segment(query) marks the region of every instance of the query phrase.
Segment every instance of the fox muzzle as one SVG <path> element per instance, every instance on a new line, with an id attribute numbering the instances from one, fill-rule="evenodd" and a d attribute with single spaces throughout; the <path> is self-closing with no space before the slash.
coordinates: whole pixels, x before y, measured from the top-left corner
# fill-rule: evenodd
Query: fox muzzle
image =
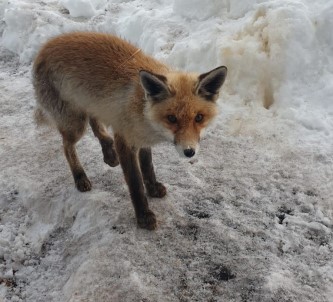
<path id="1" fill-rule="evenodd" d="M 190 158 L 194 156 L 195 154 L 195 149 L 191 148 L 188 148 L 183 151 L 185 156 Z"/>
<path id="2" fill-rule="evenodd" d="M 180 156 L 182 157 L 191 158 L 197 153 L 198 153 L 199 149 L 199 145 L 198 144 L 194 145 L 186 145 L 186 146 L 179 144 L 175 144 L 176 149 Z"/>

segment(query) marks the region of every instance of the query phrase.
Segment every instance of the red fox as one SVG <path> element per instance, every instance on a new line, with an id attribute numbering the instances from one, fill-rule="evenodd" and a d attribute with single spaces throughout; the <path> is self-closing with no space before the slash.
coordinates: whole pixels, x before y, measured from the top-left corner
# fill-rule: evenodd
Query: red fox
<path id="1" fill-rule="evenodd" d="M 161 198 L 166 195 L 166 187 L 156 180 L 152 159 L 151 146 L 164 141 L 172 142 L 180 154 L 186 157 L 193 157 L 197 151 L 201 133 L 218 113 L 216 103 L 220 89 L 226 77 L 227 68 L 222 66 L 200 75 L 199 74 L 176 71 L 145 54 L 138 48 L 113 35 L 89 32 L 61 34 L 47 42 L 38 53 L 33 66 L 33 81 L 37 102 L 35 115 L 37 122 L 47 118 L 54 123 L 62 136 L 64 152 L 72 172 L 77 189 L 82 192 L 91 190 L 91 184 L 77 156 L 75 145 L 83 135 L 89 121 L 94 134 L 100 141 L 105 163 L 113 167 L 120 163 L 127 183 L 139 227 L 151 230 L 156 228 L 156 216 L 149 208 L 145 190 L 149 196 Z M 114 134 L 114 141 L 106 130 L 110 125 Z"/>

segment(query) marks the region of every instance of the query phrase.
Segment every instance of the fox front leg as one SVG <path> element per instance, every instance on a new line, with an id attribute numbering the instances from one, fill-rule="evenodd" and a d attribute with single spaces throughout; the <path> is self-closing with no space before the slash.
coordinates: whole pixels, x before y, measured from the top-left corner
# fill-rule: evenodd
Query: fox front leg
<path id="1" fill-rule="evenodd" d="M 126 182 L 128 186 L 131 198 L 135 211 L 136 216 L 139 227 L 151 230 L 156 229 L 157 224 L 155 215 L 149 208 L 147 198 L 144 191 L 144 186 L 142 176 L 139 165 L 138 158 L 138 151 L 132 148 L 127 145 L 125 140 L 120 135 L 116 134 L 115 137 L 115 143 L 117 152 L 119 159 L 125 178 Z"/>
<path id="2" fill-rule="evenodd" d="M 141 148 L 139 152 L 139 157 L 141 170 L 146 189 L 149 196 L 154 197 L 161 198 L 165 196 L 166 194 L 166 189 L 164 185 L 156 180 L 156 176 L 154 171 L 154 167 L 152 161 L 152 155 L 151 148 Z"/>

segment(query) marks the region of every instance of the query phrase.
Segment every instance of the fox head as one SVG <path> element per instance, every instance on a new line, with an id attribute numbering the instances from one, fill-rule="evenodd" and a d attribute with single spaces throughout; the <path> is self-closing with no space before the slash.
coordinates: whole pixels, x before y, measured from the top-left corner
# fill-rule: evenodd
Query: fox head
<path id="1" fill-rule="evenodd" d="M 186 157 L 193 157 L 198 151 L 200 138 L 204 130 L 218 113 L 216 101 L 218 97 L 219 91 L 225 80 L 227 72 L 226 66 L 221 66 L 201 75 L 177 72 L 167 73 L 166 75 L 162 75 L 142 70 L 140 72 L 140 82 L 145 94 L 146 101 L 144 114 L 153 126 L 165 139 L 174 143 L 179 154 Z"/>

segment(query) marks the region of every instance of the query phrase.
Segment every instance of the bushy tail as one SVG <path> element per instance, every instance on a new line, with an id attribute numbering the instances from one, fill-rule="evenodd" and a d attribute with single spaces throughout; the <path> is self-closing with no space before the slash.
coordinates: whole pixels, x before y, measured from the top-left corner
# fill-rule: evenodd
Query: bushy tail
<path id="1" fill-rule="evenodd" d="M 37 126 L 41 126 L 50 125 L 50 121 L 45 112 L 42 108 L 38 106 L 35 110 L 34 113 L 34 119 Z"/>

